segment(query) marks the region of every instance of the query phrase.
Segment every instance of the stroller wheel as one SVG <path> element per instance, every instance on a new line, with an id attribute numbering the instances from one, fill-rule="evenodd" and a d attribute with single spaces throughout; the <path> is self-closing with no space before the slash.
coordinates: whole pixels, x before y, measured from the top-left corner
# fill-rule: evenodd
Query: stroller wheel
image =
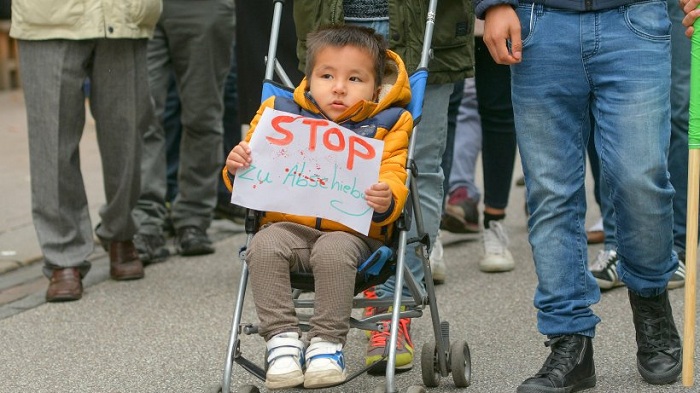
<path id="1" fill-rule="evenodd" d="M 450 366 L 453 379 L 456 387 L 462 388 L 470 386 L 471 372 L 471 366 L 470 351 L 467 343 L 463 340 L 457 340 L 451 344 L 450 351 Z"/>
<path id="2" fill-rule="evenodd" d="M 430 341 L 423 344 L 421 354 L 421 369 L 423 382 L 426 387 L 437 387 L 439 384 L 440 376 L 437 370 L 436 345 L 435 341 Z"/>

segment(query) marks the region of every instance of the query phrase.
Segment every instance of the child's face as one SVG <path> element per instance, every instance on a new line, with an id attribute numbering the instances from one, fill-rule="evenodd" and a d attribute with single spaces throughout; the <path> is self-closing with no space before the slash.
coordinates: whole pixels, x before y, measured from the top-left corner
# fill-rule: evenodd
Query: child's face
<path id="1" fill-rule="evenodd" d="M 314 67 L 311 74 L 308 78 L 310 93 L 321 109 L 333 122 L 350 107 L 362 100 L 373 100 L 377 92 L 374 69 L 374 61 L 368 51 L 352 46 L 338 47 L 328 46 L 317 53 Z"/>

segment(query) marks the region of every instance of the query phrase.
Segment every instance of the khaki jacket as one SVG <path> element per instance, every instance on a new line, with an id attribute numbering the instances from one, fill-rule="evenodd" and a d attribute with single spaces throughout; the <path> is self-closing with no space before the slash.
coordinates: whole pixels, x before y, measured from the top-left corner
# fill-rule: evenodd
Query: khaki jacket
<path id="1" fill-rule="evenodd" d="M 12 0 L 12 18 L 10 34 L 13 38 L 28 40 L 64 39 L 75 40 L 103 38 L 125 38 L 134 39 L 150 37 L 162 10 L 162 0 Z"/>

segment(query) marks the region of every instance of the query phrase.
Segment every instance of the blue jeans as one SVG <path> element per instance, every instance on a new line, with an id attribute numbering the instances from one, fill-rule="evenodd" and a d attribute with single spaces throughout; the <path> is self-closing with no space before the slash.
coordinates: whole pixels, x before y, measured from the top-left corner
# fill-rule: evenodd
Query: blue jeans
<path id="1" fill-rule="evenodd" d="M 668 0 L 668 11 L 672 22 L 671 41 L 671 130 L 668 164 L 668 168 L 670 175 L 670 180 L 676 192 L 674 200 L 674 248 L 678 251 L 686 251 L 686 228 L 688 176 L 688 122 L 690 74 L 690 50 L 691 42 L 684 34 L 685 29 L 681 22 L 684 16 L 683 11 L 679 8 L 677 0 Z"/>
<path id="2" fill-rule="evenodd" d="M 477 95 L 474 78 L 467 78 L 464 82 L 463 96 L 459 109 L 455 131 L 454 146 L 447 148 L 453 148 L 454 152 L 448 192 L 452 192 L 459 187 L 466 187 L 470 198 L 476 201 L 480 200 L 481 193 L 475 179 L 477 157 L 481 151 L 482 141 L 482 129 L 478 109 Z"/>
<path id="3" fill-rule="evenodd" d="M 672 250 L 673 200 L 674 191 L 668 179 L 667 161 L 670 133 L 670 25 L 665 2 L 658 0 L 629 5 L 603 11 L 579 13 L 553 9 L 540 5 L 522 4 L 516 9 L 521 22 L 523 42 L 522 62 L 512 66 L 512 95 L 517 135 L 527 187 L 527 203 L 531 214 L 528 223 L 538 282 L 534 302 L 538 310 L 538 330 L 548 336 L 574 333 L 593 336 L 599 319 L 589 307 L 601 298 L 598 286 L 587 268 L 587 247 L 585 229 L 586 196 L 585 191 L 585 158 L 589 110 L 593 117 L 597 150 L 600 156 L 602 178 L 607 182 L 616 218 L 616 235 L 620 260 L 618 271 L 622 281 L 634 292 L 646 297 L 662 293 L 677 266 L 677 258 Z"/>
<path id="4" fill-rule="evenodd" d="M 600 170 L 600 159 L 596 149 L 595 142 L 594 129 L 590 127 L 590 133 L 587 146 L 587 151 L 591 169 L 591 174 L 594 180 L 594 194 L 596 202 L 599 206 L 603 222 L 604 236 L 604 250 L 617 250 L 617 243 L 615 237 L 615 221 L 614 210 L 610 198 L 609 189 L 604 179 L 602 178 Z M 595 120 L 591 118 L 591 125 Z"/>

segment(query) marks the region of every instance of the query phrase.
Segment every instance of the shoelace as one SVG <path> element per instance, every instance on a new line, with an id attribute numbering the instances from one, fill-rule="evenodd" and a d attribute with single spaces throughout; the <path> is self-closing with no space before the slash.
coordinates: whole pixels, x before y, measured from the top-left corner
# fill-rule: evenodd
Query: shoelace
<path id="1" fill-rule="evenodd" d="M 665 311 L 656 305 L 639 305 L 638 312 L 642 324 L 640 332 L 645 338 L 641 346 L 645 350 L 651 352 L 663 352 L 671 356 L 668 345 L 671 337 L 667 334 L 671 329 L 667 319 L 663 316 L 656 318 L 650 318 L 651 315 L 663 315 Z"/>
<path id="2" fill-rule="evenodd" d="M 373 286 L 363 291 L 363 294 L 364 298 L 369 299 L 377 299 L 377 296 Z M 366 318 L 371 316 L 375 314 L 376 308 L 377 307 L 369 306 L 364 308 L 363 315 Z"/>
<path id="3" fill-rule="evenodd" d="M 370 338 L 370 346 L 375 347 L 386 347 L 386 343 L 390 336 L 390 330 L 389 321 L 383 322 L 384 328 L 382 331 L 373 331 L 373 332 Z M 410 322 L 410 318 L 401 318 L 399 321 L 399 326 L 397 338 L 397 348 L 402 348 L 406 342 L 412 347 L 412 343 L 409 335 L 408 334 L 408 329 Z"/>
<path id="4" fill-rule="evenodd" d="M 484 231 L 484 246 L 487 254 L 503 254 L 507 248 L 509 241 L 504 227 L 502 223 L 498 221 L 491 221 L 489 224 L 490 227 Z"/>
<path id="5" fill-rule="evenodd" d="M 561 337 L 556 337 L 545 342 L 545 347 L 551 347 L 552 353 L 549 355 L 541 369 L 538 373 L 539 376 L 544 376 L 550 374 L 555 370 L 565 374 L 568 366 L 571 362 L 573 350 L 576 343 L 574 340 L 570 340 L 571 336 L 559 336 Z"/>
<path id="6" fill-rule="evenodd" d="M 617 256 L 615 250 L 600 250 L 594 262 L 590 265 L 589 270 L 594 271 L 600 271 L 608 268 L 610 264 L 613 264 L 617 262 Z"/>

